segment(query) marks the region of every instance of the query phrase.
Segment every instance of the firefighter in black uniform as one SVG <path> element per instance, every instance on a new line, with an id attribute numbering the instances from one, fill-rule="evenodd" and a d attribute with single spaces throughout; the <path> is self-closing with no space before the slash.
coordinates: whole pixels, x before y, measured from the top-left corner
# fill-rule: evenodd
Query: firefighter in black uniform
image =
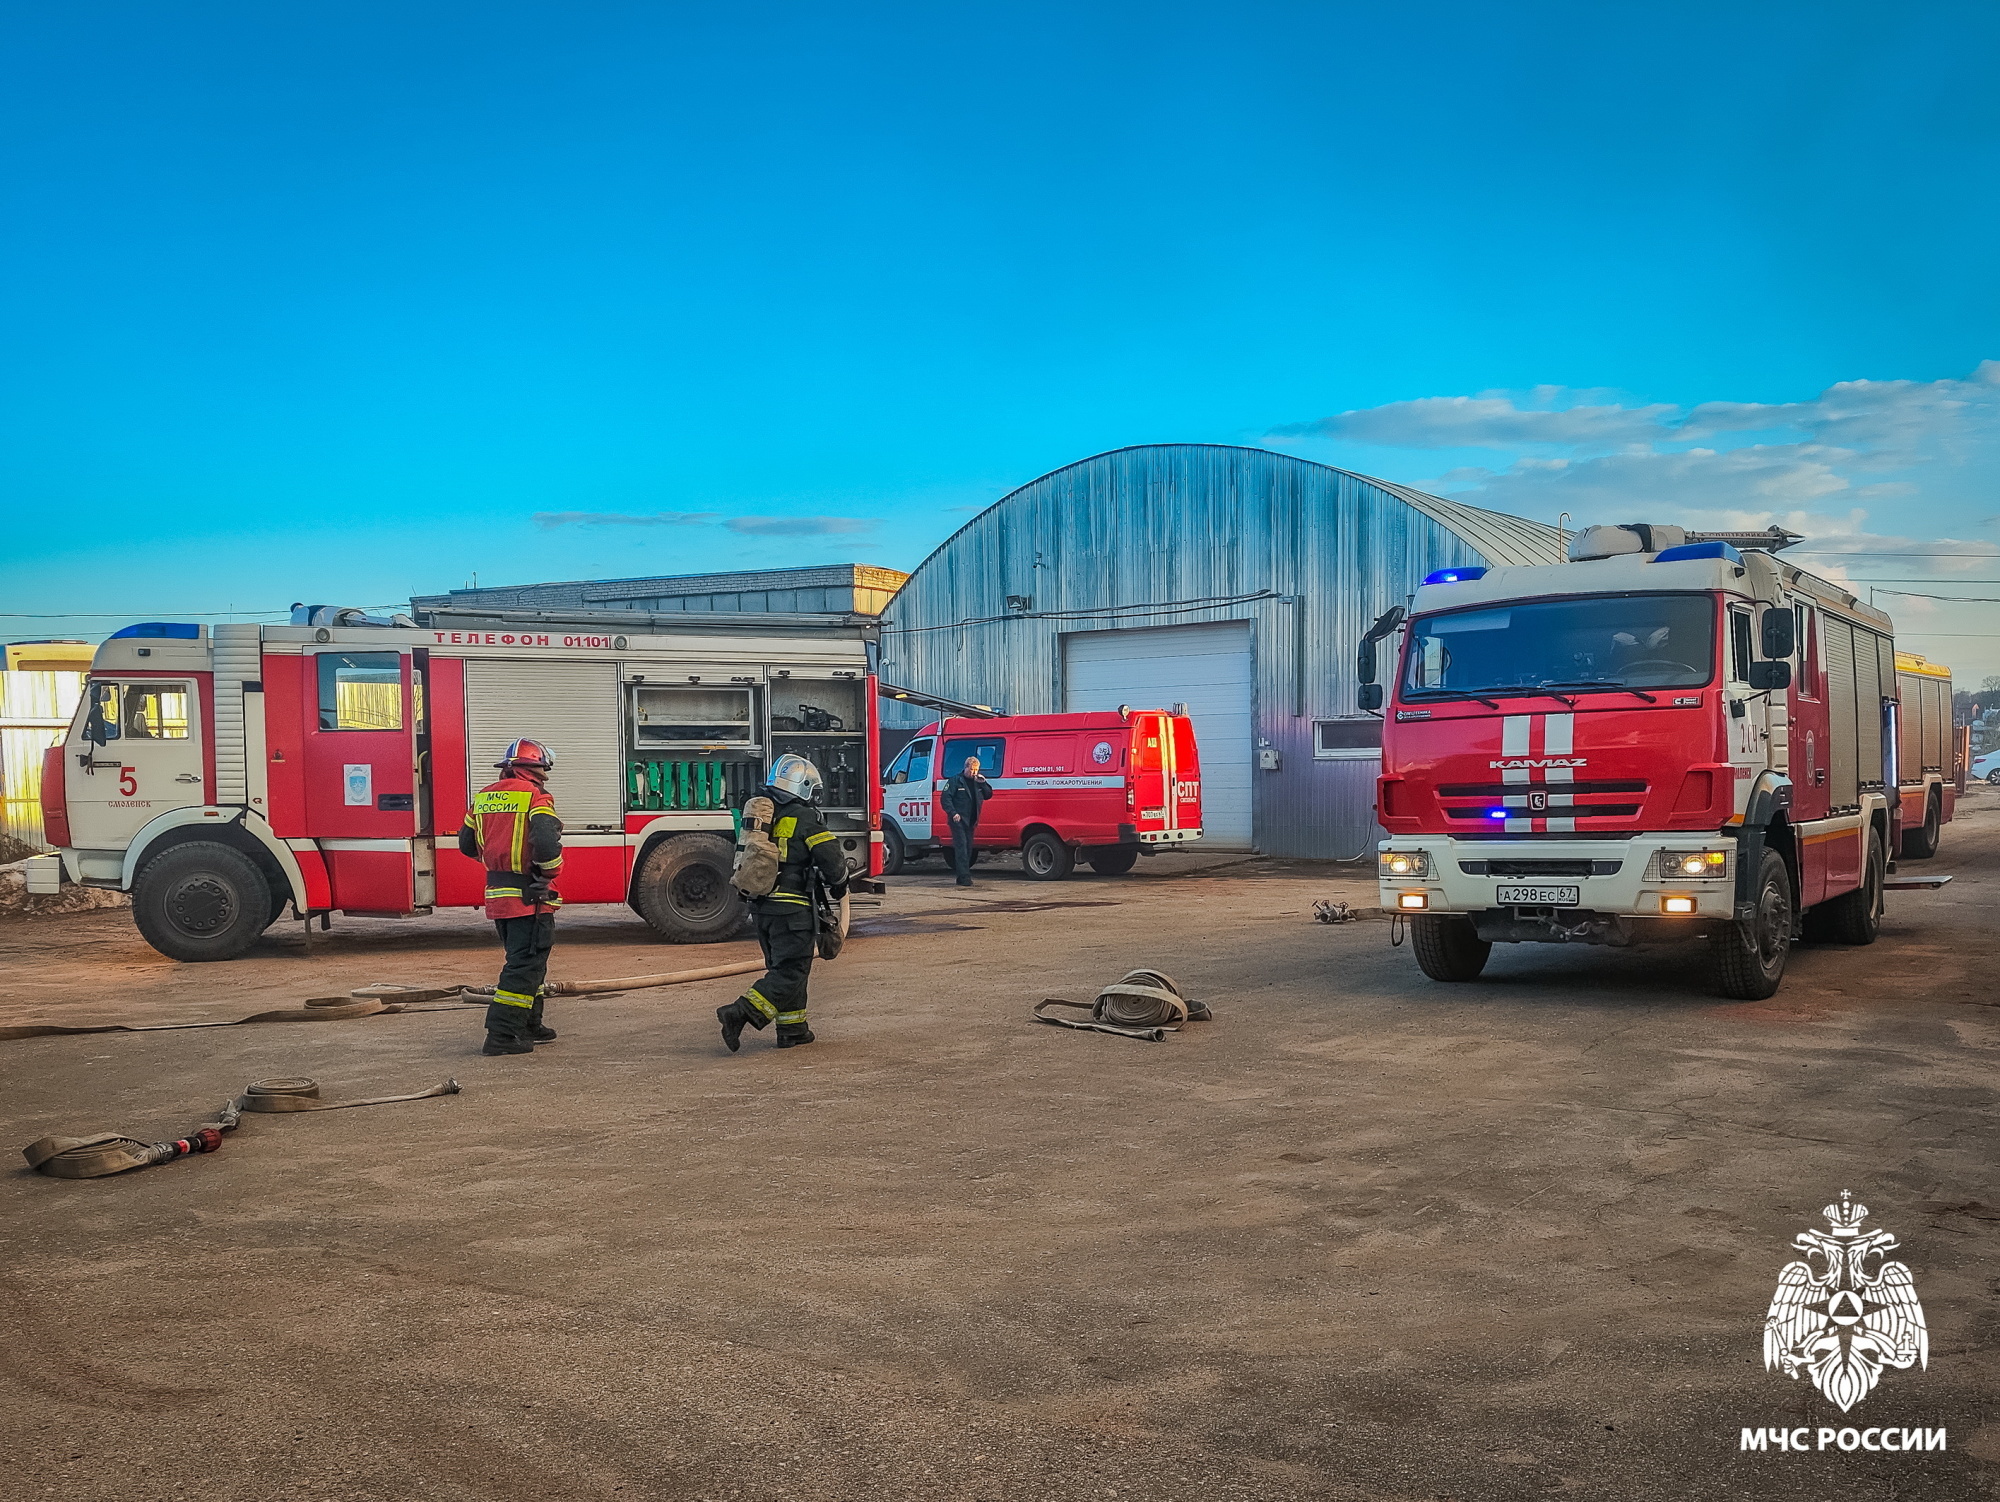
<path id="1" fill-rule="evenodd" d="M 848 872 L 838 837 L 828 831 L 816 806 L 823 790 L 820 775 L 811 762 L 793 753 L 777 758 L 764 792 L 774 803 L 771 835 L 778 848 L 779 872 L 771 894 L 752 900 L 758 935 L 768 971 L 736 1001 L 717 1010 L 725 1046 L 737 1052 L 745 1025 L 761 1030 L 769 1021 L 777 1023 L 776 1046 L 785 1049 L 815 1041 L 807 1020 L 809 974 L 817 951 L 818 915 L 811 883 L 816 874 L 835 903 L 847 893 Z"/>

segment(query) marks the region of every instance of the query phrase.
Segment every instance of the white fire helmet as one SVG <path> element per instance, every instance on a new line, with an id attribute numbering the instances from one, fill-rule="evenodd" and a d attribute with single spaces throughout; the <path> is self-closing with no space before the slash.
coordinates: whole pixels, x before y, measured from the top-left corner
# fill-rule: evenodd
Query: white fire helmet
<path id="1" fill-rule="evenodd" d="M 769 786 L 794 798 L 816 805 L 820 800 L 823 790 L 823 781 L 817 768 L 804 757 L 790 752 L 778 757 L 767 780 Z"/>

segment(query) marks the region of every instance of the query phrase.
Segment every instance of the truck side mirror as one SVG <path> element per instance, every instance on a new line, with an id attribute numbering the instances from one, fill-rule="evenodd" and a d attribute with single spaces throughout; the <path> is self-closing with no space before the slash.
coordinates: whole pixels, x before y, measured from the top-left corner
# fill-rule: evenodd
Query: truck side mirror
<path id="1" fill-rule="evenodd" d="M 1789 663 L 1784 661 L 1759 660 L 1752 663 L 1749 668 L 1749 682 L 1753 688 L 1763 692 L 1787 688 L 1791 682 L 1791 668 Z"/>
<path id="2" fill-rule="evenodd" d="M 1374 685 L 1378 675 L 1378 664 L 1375 640 L 1371 638 L 1364 638 L 1357 649 L 1357 679 L 1363 685 Z"/>
<path id="3" fill-rule="evenodd" d="M 1796 616 L 1790 608 L 1772 608 L 1764 611 L 1761 620 L 1761 638 L 1762 656 L 1773 659 L 1785 659 L 1792 655 L 1796 646 Z"/>
<path id="4" fill-rule="evenodd" d="M 1363 710 L 1369 712 L 1380 712 L 1384 701 L 1384 691 L 1381 684 L 1367 681 L 1360 686 L 1357 697 L 1358 706 Z"/>
<path id="5" fill-rule="evenodd" d="M 107 726 L 103 713 L 102 699 L 93 694 L 92 701 L 84 722 L 83 733 L 86 740 L 94 746 L 103 747 L 109 739 Z"/>

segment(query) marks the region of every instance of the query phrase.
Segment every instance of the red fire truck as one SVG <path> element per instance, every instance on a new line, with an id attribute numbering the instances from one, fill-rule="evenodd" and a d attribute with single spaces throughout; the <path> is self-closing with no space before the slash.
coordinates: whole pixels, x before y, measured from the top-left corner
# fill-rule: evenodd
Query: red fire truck
<path id="1" fill-rule="evenodd" d="M 936 797 L 968 757 L 977 757 L 994 790 L 977 824 L 976 846 L 981 849 L 1019 848 L 1025 873 L 1038 880 L 1068 877 L 1079 854 L 1100 875 L 1130 872 L 1138 855 L 1201 838 L 1199 755 L 1192 724 L 1184 712 L 1122 709 L 1115 712 L 943 719 L 921 729 L 885 771 L 882 824 L 885 873 L 894 874 L 907 861 L 951 844 L 948 823 Z"/>
<path id="2" fill-rule="evenodd" d="M 1385 686 L 1375 682 L 1375 644 L 1402 630 L 1398 670 L 1389 689 L 1378 803 L 1381 902 L 1409 922 L 1417 962 L 1432 979 L 1467 982 L 1479 975 L 1495 942 L 1629 943 L 1705 938 L 1722 994 L 1744 1000 L 1772 995 L 1797 937 L 1865 945 L 1876 937 L 1892 855 L 1927 856 L 1952 808 L 1951 738 L 1936 711 L 1951 700 L 1943 670 L 1898 676 L 1890 619 L 1846 591 L 1752 547 L 1758 535 L 1690 536 L 1677 527 L 1635 525 L 1586 529 L 1563 564 L 1438 570 L 1416 591 L 1407 621 L 1394 609 L 1370 630 L 1360 653 L 1362 707 L 1382 712 Z M 1909 677 L 1922 678 L 1921 703 L 1910 705 Z"/>
<path id="3" fill-rule="evenodd" d="M 370 617 L 358 610 L 303 607 L 291 626 L 140 624 L 118 632 L 97 650 L 87 693 L 63 744 L 48 751 L 43 782 L 45 828 L 58 853 L 29 862 L 29 890 L 52 891 L 64 880 L 132 892 L 137 927 L 157 950 L 181 960 L 239 956 L 288 906 L 309 924 L 333 913 L 399 916 L 482 903 L 483 872 L 454 845 L 470 792 L 492 779 L 497 754 L 518 735 L 547 741 L 558 754 L 551 789 L 566 827 L 561 894 L 568 903 L 628 903 L 670 942 L 710 942 L 739 932 L 744 907 L 728 883 L 735 813 L 778 754 L 805 753 L 823 772 L 826 817 L 856 871 L 878 866 L 875 690 L 866 655 L 873 626 L 844 617 L 691 615 L 686 621 L 611 613 L 469 627 Z"/>

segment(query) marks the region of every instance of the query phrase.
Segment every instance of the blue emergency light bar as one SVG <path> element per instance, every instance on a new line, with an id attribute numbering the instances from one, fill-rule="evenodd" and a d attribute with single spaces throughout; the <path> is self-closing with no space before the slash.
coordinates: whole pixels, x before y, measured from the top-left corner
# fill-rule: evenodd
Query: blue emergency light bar
<path id="1" fill-rule="evenodd" d="M 1509 817 L 1509 810 L 1502 808 L 1490 810 L 1487 816 L 1491 819 L 1499 819 L 1503 820 Z"/>
<path id="2" fill-rule="evenodd" d="M 149 622 L 135 624 L 121 629 L 111 634 L 112 639 L 131 638 L 189 640 L 199 640 L 201 627 L 195 624 L 177 623 Z"/>
<path id="3" fill-rule="evenodd" d="M 1654 557 L 1653 562 L 1678 561 L 1700 559 L 1724 560 L 1741 567 L 1743 561 L 1741 553 L 1729 543 L 1717 540 L 1683 544 L 1665 549 Z"/>
<path id="4" fill-rule="evenodd" d="M 1422 582 L 1427 585 L 1460 582 L 1468 582 L 1482 578 L 1489 570 L 1483 566 L 1468 566 L 1464 567 L 1441 569 L 1428 574 Z"/>

